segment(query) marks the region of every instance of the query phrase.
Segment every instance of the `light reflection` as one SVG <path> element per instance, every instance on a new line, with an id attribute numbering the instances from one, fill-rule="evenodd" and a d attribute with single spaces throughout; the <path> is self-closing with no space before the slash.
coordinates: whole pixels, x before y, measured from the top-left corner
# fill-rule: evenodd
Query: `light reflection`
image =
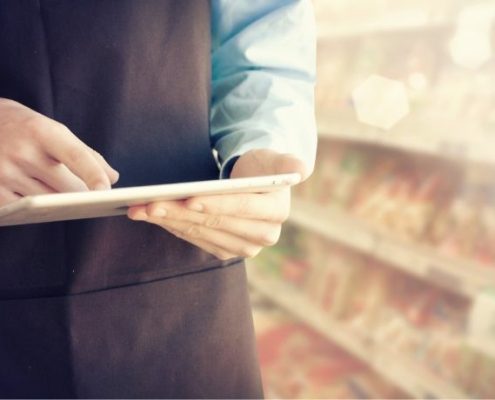
<path id="1" fill-rule="evenodd" d="M 471 69 L 477 69 L 483 66 L 492 56 L 492 51 L 490 38 L 488 34 L 482 31 L 470 30 L 464 30 L 460 29 L 456 34 L 451 41 L 449 45 L 449 49 L 453 60 L 457 65 Z"/>
<path id="2" fill-rule="evenodd" d="M 412 89 L 416 91 L 422 91 L 428 88 L 428 80 L 427 78 L 424 74 L 417 72 L 410 74 L 408 78 L 408 84 L 411 88 Z"/>
<path id="3" fill-rule="evenodd" d="M 357 115 L 359 121 L 382 129 L 389 130 L 398 122 L 409 113 L 409 103 L 406 92 L 405 85 L 401 82 L 378 75 L 371 75 L 368 79 L 353 91 L 352 96 Z"/>
<path id="4" fill-rule="evenodd" d="M 457 21 L 457 29 L 449 44 L 449 49 L 453 62 L 462 67 L 470 69 L 477 69 L 481 67 L 492 57 L 493 53 L 491 39 L 492 24 L 495 17 L 495 5 L 491 1 L 465 7 L 459 14 Z"/>

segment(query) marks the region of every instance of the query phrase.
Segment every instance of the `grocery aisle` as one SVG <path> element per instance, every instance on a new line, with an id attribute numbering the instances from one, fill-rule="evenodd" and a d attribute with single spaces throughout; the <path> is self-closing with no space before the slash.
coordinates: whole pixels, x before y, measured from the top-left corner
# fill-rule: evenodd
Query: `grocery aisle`
<path id="1" fill-rule="evenodd" d="M 254 316 L 255 324 L 258 335 L 258 347 L 260 355 L 260 361 L 263 366 L 262 375 L 265 388 L 265 397 L 270 398 L 335 398 L 342 399 L 365 398 L 407 398 L 404 394 L 377 374 L 364 363 L 354 357 L 340 347 L 330 342 L 324 337 L 296 318 L 265 301 L 261 297 L 253 300 L 255 311 Z"/>
<path id="2" fill-rule="evenodd" d="M 294 190 L 293 210 L 279 244 L 252 260 L 249 273 L 264 383 L 268 398 L 495 398 L 495 1 L 445 0 L 432 2 L 415 0 L 315 0 L 319 37 L 318 81 L 316 101 L 320 140 L 314 176 Z"/>

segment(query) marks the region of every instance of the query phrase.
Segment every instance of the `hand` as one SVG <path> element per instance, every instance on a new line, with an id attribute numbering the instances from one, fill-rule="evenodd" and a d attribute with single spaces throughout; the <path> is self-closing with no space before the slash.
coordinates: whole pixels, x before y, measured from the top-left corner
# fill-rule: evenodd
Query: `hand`
<path id="1" fill-rule="evenodd" d="M 14 101 L 0 98 L 0 205 L 6 204 L 23 196 L 59 192 L 84 191 L 91 189 L 107 189 L 118 180 L 118 173 L 108 165 L 102 156 L 78 139 L 67 127 L 24 106 Z"/>
<path id="2" fill-rule="evenodd" d="M 146 206 L 131 207 L 128 212 L 129 219 L 145 221 L 158 225 L 180 238 L 197 246 L 223 260 L 238 257 L 254 257 L 266 246 L 274 245 L 279 239 L 282 223 L 288 218 L 290 209 L 290 188 L 260 194 L 234 194 L 205 196 L 192 198 L 182 201 L 166 201 L 151 203 Z M 231 178 L 297 172 L 304 179 L 308 177 L 302 162 L 291 155 L 281 154 L 268 150 L 253 150 L 240 157 L 235 164 L 231 174 Z"/>

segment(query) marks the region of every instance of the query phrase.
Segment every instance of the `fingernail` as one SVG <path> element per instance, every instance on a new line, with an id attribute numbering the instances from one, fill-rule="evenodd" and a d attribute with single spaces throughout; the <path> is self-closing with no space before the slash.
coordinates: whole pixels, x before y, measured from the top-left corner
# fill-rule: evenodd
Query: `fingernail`
<path id="1" fill-rule="evenodd" d="M 138 211 L 132 218 L 134 220 L 146 220 L 148 217 L 146 213 L 147 212 L 142 211 Z"/>
<path id="2" fill-rule="evenodd" d="M 204 210 L 204 205 L 200 203 L 192 203 L 188 205 L 188 208 L 191 210 L 200 212 Z"/>
<path id="3" fill-rule="evenodd" d="M 153 211 L 153 216 L 160 217 L 165 217 L 167 214 L 167 210 L 164 208 L 157 208 L 157 209 Z"/>

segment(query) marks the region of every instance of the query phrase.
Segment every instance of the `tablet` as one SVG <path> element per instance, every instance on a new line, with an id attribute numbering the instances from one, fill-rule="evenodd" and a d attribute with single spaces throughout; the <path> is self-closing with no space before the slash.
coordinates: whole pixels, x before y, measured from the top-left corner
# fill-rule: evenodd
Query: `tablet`
<path id="1" fill-rule="evenodd" d="M 181 183 L 131 187 L 99 191 L 63 193 L 26 196 L 16 201 L 0 207 L 0 226 L 28 224 L 45 222 L 113 216 L 126 214 L 129 206 L 141 205 L 160 200 L 178 200 L 196 196 L 241 193 L 261 193 L 296 184 L 300 181 L 300 174 L 284 174 L 279 175 Z"/>

